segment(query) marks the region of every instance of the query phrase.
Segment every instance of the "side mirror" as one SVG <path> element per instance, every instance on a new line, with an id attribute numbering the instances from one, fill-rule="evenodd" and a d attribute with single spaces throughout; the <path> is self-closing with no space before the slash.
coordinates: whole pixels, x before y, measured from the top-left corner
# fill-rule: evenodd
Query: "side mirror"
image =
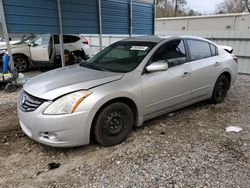
<path id="1" fill-rule="evenodd" d="M 158 61 L 153 63 L 146 67 L 146 70 L 149 72 L 165 71 L 168 69 L 168 64 L 167 62 L 163 60 L 164 61 L 160 60 L 162 61 Z"/>
<path id="2" fill-rule="evenodd" d="M 28 46 L 33 47 L 38 46 L 36 43 L 32 42 L 31 41 L 28 45 Z"/>

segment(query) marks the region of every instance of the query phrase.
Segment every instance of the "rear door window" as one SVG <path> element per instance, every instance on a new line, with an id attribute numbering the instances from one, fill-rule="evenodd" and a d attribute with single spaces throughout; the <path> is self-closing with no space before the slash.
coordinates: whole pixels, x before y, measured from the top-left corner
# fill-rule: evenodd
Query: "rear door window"
<path id="1" fill-rule="evenodd" d="M 191 39 L 187 40 L 187 42 L 189 50 L 190 55 L 190 59 L 193 61 L 206 58 L 211 57 L 211 52 L 210 48 L 209 43 L 203 41 L 195 40 L 189 40 Z"/>
<path id="2" fill-rule="evenodd" d="M 210 43 L 211 52 L 212 56 L 214 56 L 218 55 L 217 48 L 217 47 L 211 44 Z"/>

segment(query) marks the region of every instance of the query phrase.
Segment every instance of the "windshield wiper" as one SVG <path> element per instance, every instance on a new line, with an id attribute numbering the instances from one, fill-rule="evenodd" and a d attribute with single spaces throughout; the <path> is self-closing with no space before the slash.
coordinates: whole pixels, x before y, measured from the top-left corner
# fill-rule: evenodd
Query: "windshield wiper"
<path id="1" fill-rule="evenodd" d="M 93 64 L 82 63 L 84 64 L 80 64 L 80 66 L 92 69 L 103 71 L 111 71 L 111 70 L 101 67 L 97 66 Z"/>

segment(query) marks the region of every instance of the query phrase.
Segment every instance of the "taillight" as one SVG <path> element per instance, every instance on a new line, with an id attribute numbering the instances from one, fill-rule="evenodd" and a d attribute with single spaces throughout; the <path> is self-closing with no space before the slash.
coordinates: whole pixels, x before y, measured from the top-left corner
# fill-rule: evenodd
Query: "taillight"
<path id="1" fill-rule="evenodd" d="M 232 54 L 231 54 L 235 62 L 238 63 L 238 59 L 236 55 Z"/>
<path id="2" fill-rule="evenodd" d="M 82 43 L 88 45 L 89 45 L 89 41 L 84 37 L 82 37 Z"/>

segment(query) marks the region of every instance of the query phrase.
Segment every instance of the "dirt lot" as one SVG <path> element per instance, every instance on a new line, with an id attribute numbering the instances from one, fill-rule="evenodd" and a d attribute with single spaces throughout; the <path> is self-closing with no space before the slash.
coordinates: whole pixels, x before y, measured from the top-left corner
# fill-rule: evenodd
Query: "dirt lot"
<path id="1" fill-rule="evenodd" d="M 126 142 L 114 147 L 106 148 L 92 144 L 88 146 L 68 149 L 55 149 L 36 143 L 23 134 L 18 124 L 15 101 L 16 93 L 9 95 L 0 91 L 0 187 L 119 187 L 225 187 L 250 187 L 250 76 L 239 76 L 238 81 L 229 93 L 224 103 L 217 105 L 213 105 L 203 102 L 181 110 L 146 122 L 144 126 L 132 132 Z M 225 127 L 235 125 L 244 129 L 238 133 L 225 133 Z M 58 162 L 62 165 L 57 169 L 49 171 L 46 165 L 51 162 Z"/>

